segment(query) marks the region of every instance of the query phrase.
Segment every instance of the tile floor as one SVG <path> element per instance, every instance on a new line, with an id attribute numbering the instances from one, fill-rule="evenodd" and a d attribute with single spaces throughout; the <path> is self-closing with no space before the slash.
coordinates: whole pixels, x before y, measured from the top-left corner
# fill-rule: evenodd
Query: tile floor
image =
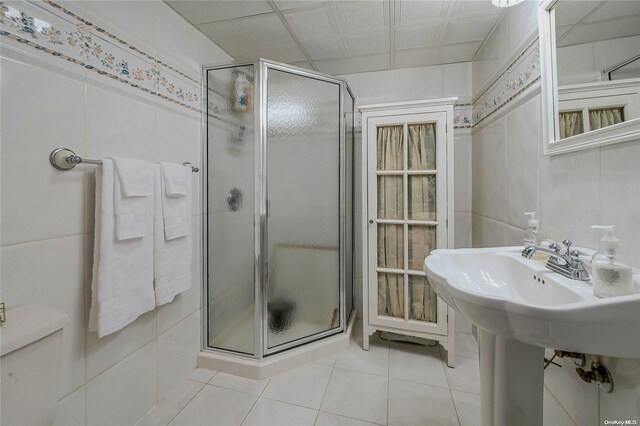
<path id="1" fill-rule="evenodd" d="M 230 425 L 295 426 L 364 425 L 479 425 L 480 419 L 479 376 L 476 344 L 471 334 L 461 333 L 456 335 L 459 350 L 456 369 L 449 369 L 443 360 L 446 352 L 440 347 L 427 347 L 404 343 L 382 341 L 376 337 L 372 338 L 370 351 L 366 352 L 361 349 L 361 337 L 357 331 L 350 348 L 336 355 L 265 380 L 251 380 L 219 372 L 197 369 L 138 424 L 179 426 Z"/>

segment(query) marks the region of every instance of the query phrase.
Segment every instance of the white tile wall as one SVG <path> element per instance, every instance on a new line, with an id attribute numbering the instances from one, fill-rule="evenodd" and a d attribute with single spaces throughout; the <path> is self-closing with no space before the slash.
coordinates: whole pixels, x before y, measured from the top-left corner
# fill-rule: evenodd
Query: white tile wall
<path id="1" fill-rule="evenodd" d="M 636 267 L 640 266 L 640 229 L 636 226 L 640 212 L 640 173 L 637 166 L 640 162 L 640 140 L 612 146 L 550 157 L 542 155 L 541 124 L 541 99 L 539 93 L 528 100 L 508 104 L 494 121 L 474 129 L 472 137 L 472 242 L 475 247 L 521 244 L 527 222 L 523 212 L 533 210 L 538 211 L 541 223 L 539 235 L 557 240 L 570 238 L 576 245 L 597 248 L 599 235 L 590 229 L 591 224 L 603 223 L 618 225 L 624 253 Z M 577 376 L 572 362 L 561 360 L 563 368 L 549 367 L 545 372 L 545 424 L 564 425 L 597 425 L 616 418 L 640 418 L 640 360 L 605 358 L 605 365 L 615 372 L 615 379 L 622 387 L 612 394 L 599 392 L 597 387 L 582 382 Z M 525 6 L 513 7 L 504 15 L 496 31 L 506 32 L 509 36 L 507 43 L 492 39 L 488 40 L 473 61 L 473 93 L 477 95 L 491 82 L 491 75 L 498 76 L 506 64 L 500 62 L 500 52 L 506 52 L 507 57 L 513 56 L 520 49 L 513 40 L 526 40 L 532 24 L 535 30 L 535 2 L 526 2 Z"/>
<path id="2" fill-rule="evenodd" d="M 529 0 L 512 7 L 507 8 L 473 59 L 473 97 L 477 97 L 505 68 L 510 60 L 518 53 L 523 43 L 533 35 L 537 34 L 537 1 Z"/>
<path id="3" fill-rule="evenodd" d="M 44 58 L 46 66 L 23 63 L 3 56 L 0 65 L 2 72 L 2 124 L 0 243 L 2 299 L 9 307 L 29 303 L 41 303 L 61 309 L 70 315 L 71 323 L 64 329 L 61 365 L 60 401 L 55 425 L 66 426 L 88 424 L 133 424 L 193 370 L 200 345 L 200 238 L 194 238 L 194 281 L 190 290 L 176 297 L 173 302 L 143 316 L 120 332 L 101 339 L 86 331 L 93 249 L 94 166 L 86 165 L 64 173 L 55 170 L 48 164 L 48 154 L 54 147 L 67 146 L 89 159 L 112 155 L 201 164 L 200 124 L 198 114 L 171 103 L 143 97 L 137 90 L 107 78 L 88 80 L 84 69 L 55 57 Z M 116 8 L 112 2 L 65 2 L 66 7 L 90 18 L 95 24 L 199 80 L 199 64 L 230 61 L 227 55 L 162 2 L 120 2 Z M 194 199 L 194 234 L 200 235 L 200 199 Z M 194 193 L 200 193 L 198 176 L 194 175 Z"/>
<path id="4" fill-rule="evenodd" d="M 151 361 L 157 357 L 157 348 L 155 342 L 150 342 L 103 373 L 87 384 L 86 396 L 87 404 L 87 423 L 91 425 L 129 425 L 134 424 L 157 402 L 157 378 L 156 363 Z"/>
<path id="5" fill-rule="evenodd" d="M 201 314 L 199 309 L 188 317 L 157 337 L 158 360 L 157 364 L 158 374 L 158 401 L 163 398 L 185 377 L 191 373 L 195 365 L 196 355 L 199 351 L 201 346 Z"/>

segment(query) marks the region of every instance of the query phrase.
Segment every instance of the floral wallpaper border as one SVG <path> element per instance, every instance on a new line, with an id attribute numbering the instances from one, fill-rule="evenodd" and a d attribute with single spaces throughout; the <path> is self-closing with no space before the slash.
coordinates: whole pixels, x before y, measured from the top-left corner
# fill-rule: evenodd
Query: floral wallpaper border
<path id="1" fill-rule="evenodd" d="M 0 0 L 0 37 L 31 47 L 37 50 L 65 60 L 150 94 L 197 112 L 201 112 L 199 82 L 184 73 L 141 50 L 50 0 L 43 0 L 38 2 L 22 2 L 21 7 L 13 2 L 9 5 Z"/>
<path id="2" fill-rule="evenodd" d="M 540 80 L 540 56 L 538 38 L 536 37 L 530 44 L 525 47 L 520 55 L 505 70 L 484 93 L 479 96 L 473 104 L 472 127 L 476 127 L 524 91 Z"/>
<path id="3" fill-rule="evenodd" d="M 456 103 L 454 106 L 454 117 L 453 119 L 454 129 L 459 129 L 472 128 L 473 126 L 472 122 L 473 116 L 473 107 L 471 103 Z"/>

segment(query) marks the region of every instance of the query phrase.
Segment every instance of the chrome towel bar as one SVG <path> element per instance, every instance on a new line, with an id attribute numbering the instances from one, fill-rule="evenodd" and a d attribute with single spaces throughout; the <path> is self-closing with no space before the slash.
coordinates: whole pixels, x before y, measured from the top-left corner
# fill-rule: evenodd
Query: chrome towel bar
<path id="1" fill-rule="evenodd" d="M 75 154 L 75 152 L 68 148 L 56 148 L 50 153 L 49 158 L 50 163 L 56 170 L 66 171 L 74 168 L 78 164 L 84 163 L 85 164 L 94 164 L 99 165 L 103 164 L 101 160 L 96 160 L 83 158 Z M 199 172 L 199 168 L 193 165 L 189 162 L 183 162 L 183 166 L 190 167 L 193 173 Z"/>

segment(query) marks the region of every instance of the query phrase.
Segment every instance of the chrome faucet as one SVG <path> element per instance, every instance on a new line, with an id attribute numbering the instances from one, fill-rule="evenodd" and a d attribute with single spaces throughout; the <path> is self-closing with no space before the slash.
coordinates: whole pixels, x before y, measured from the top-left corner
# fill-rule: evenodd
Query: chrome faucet
<path id="1" fill-rule="evenodd" d="M 589 274 L 580 258 L 580 252 L 577 250 L 571 250 L 572 241 L 566 239 L 561 243 L 566 247 L 563 254 L 559 245 L 555 243 L 550 244 L 548 248 L 536 246 L 528 246 L 523 249 L 522 256 L 529 259 L 537 252 L 543 252 L 550 256 L 546 264 L 547 268 L 564 276 L 571 279 L 583 281 L 591 280 Z"/>

